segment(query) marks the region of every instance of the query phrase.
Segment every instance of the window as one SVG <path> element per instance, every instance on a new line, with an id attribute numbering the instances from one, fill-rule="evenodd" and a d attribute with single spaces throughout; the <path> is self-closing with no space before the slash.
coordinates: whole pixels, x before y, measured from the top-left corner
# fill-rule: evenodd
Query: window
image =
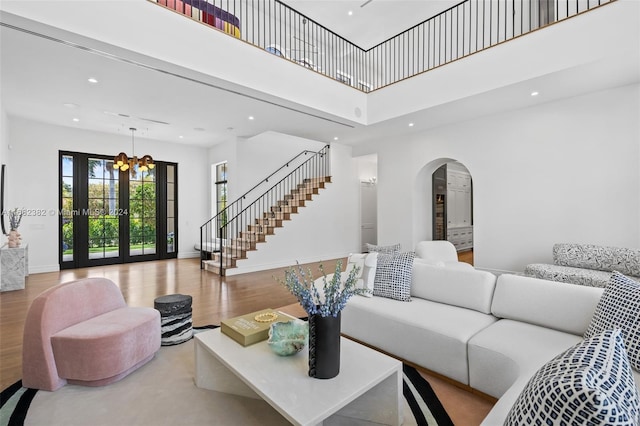
<path id="1" fill-rule="evenodd" d="M 216 208 L 214 214 L 218 214 L 219 213 L 226 208 L 227 198 L 227 163 L 226 162 L 215 165 L 215 174 Z"/>

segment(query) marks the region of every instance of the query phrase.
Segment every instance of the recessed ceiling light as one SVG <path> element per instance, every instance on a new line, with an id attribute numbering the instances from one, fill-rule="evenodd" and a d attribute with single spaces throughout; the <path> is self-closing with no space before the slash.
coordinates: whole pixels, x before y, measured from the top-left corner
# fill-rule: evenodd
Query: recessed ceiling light
<path id="1" fill-rule="evenodd" d="M 414 125 L 414 123 L 409 123 L 408 125 L 409 127 L 413 127 Z"/>
<path id="2" fill-rule="evenodd" d="M 339 138 L 337 136 L 332 139 L 337 141 Z"/>
<path id="3" fill-rule="evenodd" d="M 81 121 L 80 120 L 79 118 L 73 118 L 72 121 L 77 122 Z"/>
<path id="4" fill-rule="evenodd" d="M 93 84 L 98 83 L 98 80 L 94 78 L 90 78 L 89 77 L 88 82 L 93 83 Z"/>
<path id="5" fill-rule="evenodd" d="M 254 117 L 253 116 L 249 116 L 248 119 L 250 120 L 254 120 Z"/>
<path id="6" fill-rule="evenodd" d="M 353 11 L 349 10 L 351 11 L 348 11 L 348 15 L 351 16 L 353 15 Z"/>
<path id="7" fill-rule="evenodd" d="M 539 94 L 540 93 L 536 91 L 532 91 L 534 92 L 531 92 L 531 96 L 538 96 Z"/>
<path id="8" fill-rule="evenodd" d="M 183 139 L 184 137 L 181 135 L 179 135 L 179 139 Z"/>
<path id="9" fill-rule="evenodd" d="M 73 103 L 64 103 L 63 106 L 65 106 L 65 107 L 74 109 L 78 107 L 78 105 Z"/>

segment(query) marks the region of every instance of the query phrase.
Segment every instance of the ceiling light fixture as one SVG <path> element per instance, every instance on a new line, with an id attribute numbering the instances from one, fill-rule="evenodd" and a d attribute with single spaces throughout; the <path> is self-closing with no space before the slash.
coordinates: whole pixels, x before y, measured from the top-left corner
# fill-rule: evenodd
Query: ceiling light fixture
<path id="1" fill-rule="evenodd" d="M 98 83 L 98 80 L 94 78 L 90 78 L 89 77 L 88 82 L 95 84 Z"/>
<path id="2" fill-rule="evenodd" d="M 249 116 L 248 119 L 250 120 L 254 120 L 254 117 L 253 116 Z"/>
<path id="3" fill-rule="evenodd" d="M 352 16 L 353 15 L 353 11 L 349 10 L 348 13 L 349 16 Z"/>
<path id="4" fill-rule="evenodd" d="M 539 92 L 535 91 L 533 91 L 532 93 L 531 91 L 531 96 L 534 97 L 539 95 Z"/>
<path id="5" fill-rule="evenodd" d="M 408 125 L 409 127 L 413 127 L 414 125 L 414 123 L 409 123 Z"/>
<path id="6" fill-rule="evenodd" d="M 73 118 L 72 121 L 77 122 L 81 121 L 78 119 L 80 118 Z"/>
<path id="7" fill-rule="evenodd" d="M 132 158 L 128 158 L 124 152 L 120 152 L 114 159 L 113 168 L 125 172 L 130 169 L 133 176 L 136 173 L 135 166 L 138 166 L 139 171 L 143 172 L 154 168 L 155 166 L 153 158 L 149 155 L 145 155 L 139 159 L 135 154 L 134 132 L 138 129 L 132 127 L 129 129 L 132 133 Z"/>

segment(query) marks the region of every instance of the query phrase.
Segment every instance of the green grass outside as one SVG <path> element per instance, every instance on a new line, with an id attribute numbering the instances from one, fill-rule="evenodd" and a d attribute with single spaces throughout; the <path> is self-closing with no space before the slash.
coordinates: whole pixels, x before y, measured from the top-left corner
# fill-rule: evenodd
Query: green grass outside
<path id="1" fill-rule="evenodd" d="M 111 252 L 119 250 L 119 246 L 109 246 L 107 247 L 99 247 L 89 248 L 89 253 Z M 130 250 L 142 249 L 144 244 L 136 244 L 130 246 Z M 146 244 L 144 247 L 146 249 L 150 249 L 155 248 L 155 244 Z M 63 252 L 63 255 L 69 255 L 73 254 L 73 249 L 70 249 Z"/>

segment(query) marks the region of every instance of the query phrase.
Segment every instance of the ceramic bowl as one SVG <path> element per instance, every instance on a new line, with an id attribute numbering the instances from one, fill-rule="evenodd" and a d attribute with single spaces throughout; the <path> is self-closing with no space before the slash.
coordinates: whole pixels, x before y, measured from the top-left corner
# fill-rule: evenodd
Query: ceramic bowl
<path id="1" fill-rule="evenodd" d="M 303 349 L 307 342 L 308 338 L 308 323 L 300 320 L 294 320 L 285 322 L 278 322 L 271 324 L 269 331 L 269 338 L 267 342 L 272 351 L 278 355 L 283 356 L 288 356 L 293 355 Z"/>

